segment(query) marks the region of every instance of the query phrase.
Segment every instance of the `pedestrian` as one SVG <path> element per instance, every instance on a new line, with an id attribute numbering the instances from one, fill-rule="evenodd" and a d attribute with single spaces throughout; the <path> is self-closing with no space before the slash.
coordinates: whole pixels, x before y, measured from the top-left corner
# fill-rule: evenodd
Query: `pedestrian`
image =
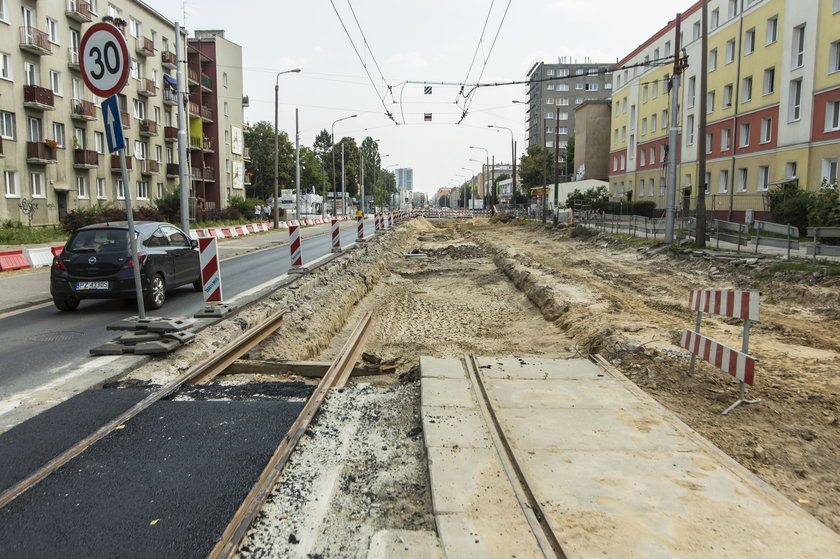
<path id="1" fill-rule="evenodd" d="M 261 217 L 262 209 L 261 205 L 259 203 L 254 206 L 254 218 L 256 222 L 260 221 Z"/>
<path id="2" fill-rule="evenodd" d="M 265 221 L 269 221 L 272 214 L 272 208 L 270 204 L 266 203 L 266 204 L 263 208 L 264 217 Z"/>

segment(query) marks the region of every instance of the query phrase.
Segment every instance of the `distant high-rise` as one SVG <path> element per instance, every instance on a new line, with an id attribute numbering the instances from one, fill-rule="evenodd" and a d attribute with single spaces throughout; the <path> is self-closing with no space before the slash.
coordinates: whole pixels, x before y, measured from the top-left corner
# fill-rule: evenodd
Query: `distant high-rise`
<path id="1" fill-rule="evenodd" d="M 399 168 L 395 170 L 396 186 L 398 190 L 404 190 L 413 191 L 413 169 L 409 168 Z"/>

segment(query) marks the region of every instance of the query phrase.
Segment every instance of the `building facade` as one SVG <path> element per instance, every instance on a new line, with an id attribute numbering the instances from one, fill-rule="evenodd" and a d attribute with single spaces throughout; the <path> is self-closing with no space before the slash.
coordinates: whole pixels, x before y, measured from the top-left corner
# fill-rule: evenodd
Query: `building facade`
<path id="1" fill-rule="evenodd" d="M 0 220 L 20 221 L 34 225 L 54 225 L 68 211 L 105 203 L 123 206 L 127 194 L 139 206 L 151 204 L 152 200 L 175 186 L 176 176 L 168 174 L 165 163 L 177 161 L 171 138 L 173 130 L 177 138 L 175 100 L 163 86 L 164 77 L 175 76 L 175 24 L 139 0 L 0 0 L 0 152 L 4 197 L 0 206 Z M 79 43 L 87 27 L 108 17 L 123 31 L 128 43 L 131 67 L 129 81 L 118 97 L 125 137 L 130 185 L 123 184 L 118 157 L 107 154 L 100 102 L 84 85 L 79 64 Z"/>
<path id="2" fill-rule="evenodd" d="M 527 146 L 538 145 L 551 149 L 555 147 L 555 138 L 559 135 L 560 147 L 564 149 L 575 128 L 575 106 L 591 100 L 610 99 L 613 82 L 609 72 L 613 64 L 591 62 L 587 58 L 583 62 L 569 61 L 562 56 L 556 64 L 540 62 L 533 65 L 528 73 L 528 123 L 526 135 Z"/>
<path id="3" fill-rule="evenodd" d="M 405 191 L 413 191 L 413 169 L 409 168 L 397 168 L 395 171 L 396 186 L 398 190 Z"/>
<path id="4" fill-rule="evenodd" d="M 775 185 L 792 182 L 813 191 L 824 181 L 836 181 L 840 136 L 840 0 L 709 0 L 708 7 L 706 174 L 698 178 L 698 148 L 701 41 L 701 1 L 694 4 L 683 13 L 680 33 L 688 64 L 681 77 L 679 96 L 678 193 L 679 209 L 690 212 L 701 184 L 705 186 L 707 208 L 717 217 L 739 220 L 767 210 L 767 192 Z M 670 98 L 667 76 L 673 72 L 672 59 L 676 37 L 675 22 L 671 22 L 618 63 L 613 70 L 610 164 L 610 196 L 655 201 L 658 208 L 665 208 Z"/>
<path id="5" fill-rule="evenodd" d="M 606 181 L 609 175 L 609 164 L 611 104 L 609 100 L 586 101 L 575 108 L 575 119 L 574 168 L 567 171 L 568 179 L 576 181 L 590 179 Z"/>

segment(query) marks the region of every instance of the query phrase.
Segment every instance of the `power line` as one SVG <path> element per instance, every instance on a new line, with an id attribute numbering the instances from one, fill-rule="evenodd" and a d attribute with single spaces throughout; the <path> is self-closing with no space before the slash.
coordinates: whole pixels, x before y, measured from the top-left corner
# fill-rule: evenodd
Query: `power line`
<path id="1" fill-rule="evenodd" d="M 368 42 L 360 24 L 350 0 L 347 0 L 347 2 L 360 33 L 363 39 L 365 46 L 370 54 L 382 80 L 388 89 L 392 96 L 393 101 L 393 93 L 385 78 L 376 58 Z"/>

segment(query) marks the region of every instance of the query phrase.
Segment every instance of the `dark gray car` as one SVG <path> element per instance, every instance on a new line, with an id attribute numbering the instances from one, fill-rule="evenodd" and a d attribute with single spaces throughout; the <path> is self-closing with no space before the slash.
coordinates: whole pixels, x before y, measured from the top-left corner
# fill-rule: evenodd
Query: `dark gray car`
<path id="1" fill-rule="evenodd" d="M 70 238 L 61 253 L 54 258 L 51 270 L 51 293 L 55 306 L 62 311 L 76 310 L 81 299 L 135 299 L 134 264 L 130 252 L 127 222 L 112 222 L 86 226 L 76 231 Z M 176 226 L 161 222 L 139 222 L 134 225 L 138 240 L 138 255 L 145 308 L 158 309 L 164 304 L 167 291 L 191 283 L 196 291 L 201 291 L 202 283 L 197 242 Z"/>

